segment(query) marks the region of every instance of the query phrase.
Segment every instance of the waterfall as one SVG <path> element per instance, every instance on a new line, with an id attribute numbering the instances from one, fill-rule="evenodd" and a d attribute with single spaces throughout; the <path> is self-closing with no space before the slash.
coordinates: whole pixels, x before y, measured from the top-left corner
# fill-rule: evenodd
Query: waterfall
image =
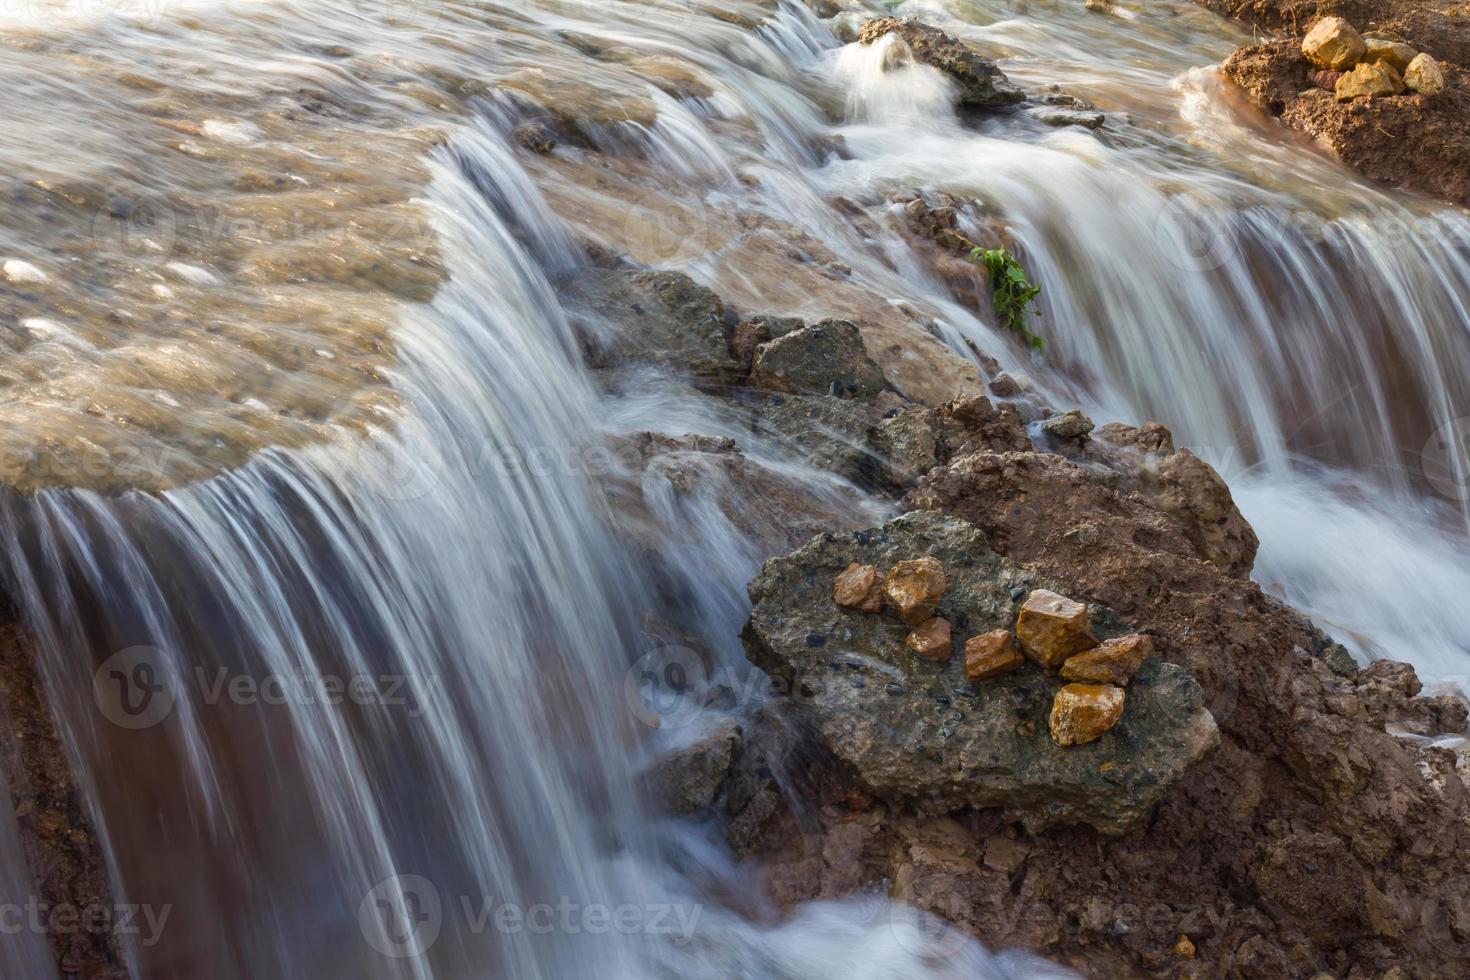
<path id="1" fill-rule="evenodd" d="M 34 82 L 6 163 L 87 203 L 76 213 L 18 206 L 0 251 L 33 257 L 50 280 L 4 294 L 16 307 L 4 418 L 17 439 L 139 432 L 170 434 L 189 411 L 230 422 L 192 444 L 220 459 L 156 491 L 46 484 L 0 497 L 5 570 L 99 836 L 116 899 L 167 917 L 162 932 L 120 936 L 130 974 L 150 978 L 772 977 L 1036 977 L 1062 974 L 1028 956 L 990 951 L 883 897 L 809 903 L 778 923 L 711 827 L 661 816 L 639 779 L 648 757 L 681 736 L 643 726 L 625 698 L 630 667 L 658 647 L 654 622 L 692 624 L 722 670 L 739 671 L 746 583 L 767 554 L 719 508 L 717 475 L 687 498 L 640 486 L 657 535 L 658 571 L 616 529 L 615 489 L 641 477 L 606 454 L 606 441 L 641 431 L 732 436 L 751 460 L 801 482 L 834 525 L 877 522 L 892 508 L 752 430 L 750 412 L 653 369 L 610 390 L 585 367 L 559 284 L 587 268 L 581 240 L 693 275 L 750 312 L 860 318 L 928 343 L 923 323 L 969 365 L 971 341 L 1056 409 L 1081 406 L 1099 421 L 1161 421 L 1220 469 L 1264 541 L 1255 578 L 1310 613 L 1360 656 L 1413 660 L 1427 679 L 1453 681 L 1467 674 L 1465 530 L 1470 523 L 1470 220 L 1460 211 L 1359 182 L 1336 163 L 1266 134 L 1234 105 L 1211 68 L 1242 35 L 1182 0 L 1163 18 L 1099 18 L 1076 4 L 910 2 L 897 6 L 979 45 L 1032 93 L 1057 80 L 1109 114 L 1102 133 L 1049 128 L 1027 114 L 961 120 L 938 71 L 903 59 L 893 42 L 846 46 L 806 5 L 734 3 L 718 18 L 679 3 L 347 4 L 323 1 L 228 9 L 201 1 L 186 18 L 74 25 L 67 56 L 89 67 L 70 96 L 99 117 L 96 131 L 49 110 L 69 91 Z M 1042 292 L 1040 359 L 953 297 L 895 229 L 896 197 L 918 191 L 974 202 L 962 220 L 1002 226 Z M 643 95 L 657 118 L 587 126 L 577 145 L 542 160 L 507 142 L 519 103 L 476 84 L 531 67 L 581 80 L 593 50 L 601 73 L 637 55 L 687 58 L 710 91 L 681 99 L 630 75 L 598 75 L 591 95 Z M 89 180 L 157 165 L 166 200 L 260 195 L 249 234 L 202 236 L 181 210 L 171 232 L 190 264 L 116 255 L 65 221 L 111 222 L 127 207 L 91 197 Z M 433 259 L 357 252 L 328 234 L 281 259 L 272 223 L 401 206 L 408 183 L 430 217 Z M 356 355 L 397 397 L 332 428 L 311 417 L 313 387 L 338 385 Z M 226 446 L 299 360 L 308 362 L 282 412 L 292 437 Z M 30 901 L 11 809 L 0 820 L 0 906 Z M 26 933 L 0 953 L 3 976 L 47 976 L 45 938 Z M 205 126 L 167 114 L 196 101 L 221 118 L 259 101 L 266 119 Z M 105 304 L 72 249 L 82 239 L 121 285 Z M 71 329 L 31 309 L 69 276 Z M 428 303 L 389 273 L 443 268 Z M 227 365 L 193 354 L 245 322 Z M 372 246 L 397 247 L 400 225 L 362 222 Z M 134 385 L 147 394 L 93 413 L 91 403 Z M 27 71 L 48 55 L 41 45 L 10 53 Z M 174 128 L 137 126 L 140 100 Z"/>
<path id="2" fill-rule="evenodd" d="M 865 957 L 832 941 L 831 930 L 868 931 L 865 976 L 922 975 L 931 942 L 904 914 L 830 905 L 772 935 L 739 920 L 662 863 L 636 779 L 637 745 L 623 691 L 625 673 L 640 653 L 641 619 L 659 607 L 644 573 L 609 531 L 606 502 L 583 462 L 595 459 L 598 402 L 548 278 L 576 263 L 567 239 L 497 134 L 471 126 L 436 157 L 429 198 L 450 265 L 450 284 L 399 329 L 400 384 L 416 411 L 366 441 L 262 454 L 243 469 L 157 496 L 54 489 L 5 502 L 4 523 L 12 587 L 40 641 L 43 670 L 106 833 L 120 900 L 169 911 L 169 926 L 155 945 L 130 936 L 126 957 L 138 977 L 541 977 L 687 975 L 830 976 L 831 958 Z M 960 942 L 946 968 L 1010 975 L 972 943 Z M 820 967 L 802 947 L 820 929 L 829 948 Z M 622 908 L 627 929 L 597 923 Z M 559 466 L 525 465 L 546 450 Z M 525 922 L 496 919 L 508 903 Z"/>

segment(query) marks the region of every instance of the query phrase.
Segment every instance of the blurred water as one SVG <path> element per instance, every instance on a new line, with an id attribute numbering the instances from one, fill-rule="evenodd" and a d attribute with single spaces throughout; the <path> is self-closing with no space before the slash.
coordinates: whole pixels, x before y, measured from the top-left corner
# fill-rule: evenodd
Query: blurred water
<path id="1" fill-rule="evenodd" d="M 995 955 L 880 898 L 812 905 L 774 926 L 756 885 L 700 827 L 655 819 L 637 786 L 637 768 L 667 738 L 644 727 L 624 697 L 628 668 L 659 642 L 649 621 L 675 621 L 735 671 L 745 586 L 770 544 L 729 516 L 714 467 L 691 495 L 597 459 L 605 438 L 644 430 L 731 435 L 756 462 L 807 484 L 812 508 L 834 524 L 880 521 L 885 508 L 751 429 L 746 412 L 654 370 L 606 390 L 584 370 L 554 283 L 583 263 L 578 237 L 704 279 L 744 311 L 860 317 L 903 346 L 934 342 L 908 311 L 966 358 L 970 339 L 1060 407 L 1080 403 L 1098 420 L 1163 421 L 1222 470 L 1264 540 L 1256 577 L 1309 611 L 1360 654 L 1413 660 L 1430 681 L 1466 673 L 1465 555 L 1470 224 L 1460 211 L 1370 186 L 1243 110 L 1210 69 L 1243 35 L 1182 1 L 1094 15 L 1079 4 L 912 3 L 901 6 L 977 43 L 1032 92 L 1057 81 L 1109 113 L 1103 132 L 1048 128 L 1026 114 L 962 123 L 948 107 L 948 81 L 887 43 L 844 47 L 806 6 L 590 2 L 210 5 L 60 20 L 48 6 L 8 24 L 0 75 L 21 96 L 0 154 L 9 182 L 0 258 L 29 264 L 5 283 L 0 458 L 28 495 L 6 498 L 3 523 L 12 588 L 44 647 L 42 668 L 94 805 L 119 899 L 174 908 L 162 942 L 126 949 L 137 977 L 1037 976 L 1047 968 L 1024 957 Z M 966 219 L 1003 223 L 1043 292 L 1043 360 L 952 298 L 896 233 L 893 195 L 918 188 L 978 202 Z M 515 150 L 504 133 L 548 96 L 595 117 L 577 145 L 537 158 Z M 661 563 L 656 571 L 615 532 L 620 485 L 641 480 Z M 219 680 L 303 679 L 316 695 L 220 694 Z M 501 926 L 483 914 L 503 904 L 552 907 L 552 929 Z M 590 911 L 628 906 L 634 928 L 593 930 Z M 668 57 L 700 84 L 679 94 L 654 69 Z M 363 698 L 319 696 L 323 678 L 367 683 Z"/>

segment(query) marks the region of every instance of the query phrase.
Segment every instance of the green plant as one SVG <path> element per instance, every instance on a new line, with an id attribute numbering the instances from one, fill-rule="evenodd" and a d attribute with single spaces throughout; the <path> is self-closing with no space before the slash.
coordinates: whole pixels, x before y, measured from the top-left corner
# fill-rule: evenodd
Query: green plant
<path id="1" fill-rule="evenodd" d="M 1029 281 L 1025 271 L 1015 259 L 1009 249 L 987 249 L 976 247 L 971 250 L 969 257 L 971 261 L 984 265 L 989 273 L 993 306 L 996 314 L 1007 328 L 1024 336 L 1029 346 L 1040 352 L 1044 352 L 1045 344 L 1042 338 L 1030 330 L 1027 324 L 1027 312 L 1037 313 L 1032 304 L 1041 289 Z"/>

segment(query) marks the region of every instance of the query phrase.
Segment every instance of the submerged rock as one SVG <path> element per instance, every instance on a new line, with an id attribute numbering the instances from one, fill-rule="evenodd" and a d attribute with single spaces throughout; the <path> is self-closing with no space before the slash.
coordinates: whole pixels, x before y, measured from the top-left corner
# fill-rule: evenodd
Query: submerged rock
<path id="1" fill-rule="evenodd" d="M 1013 105 L 1025 99 L 1025 93 L 1012 83 L 994 63 L 983 58 L 961 41 L 931 26 L 914 21 L 886 17 L 870 20 L 863 24 L 859 34 L 860 43 L 869 44 L 890 33 L 897 33 L 905 42 L 915 58 L 947 74 L 959 85 L 959 105 L 976 108 L 999 108 Z"/>
<path id="2" fill-rule="evenodd" d="M 1042 106 L 1028 110 L 1031 115 L 1047 125 L 1055 127 L 1080 126 L 1089 129 L 1100 129 L 1105 123 L 1105 115 L 1101 111 L 1055 106 Z"/>
<path id="3" fill-rule="evenodd" d="M 687 374 L 697 381 L 721 385 L 735 383 L 742 369 L 729 352 L 725 331 L 725 308 L 718 296 L 680 272 L 625 269 L 592 269 L 563 284 L 563 296 L 573 323 L 588 349 L 588 358 L 593 367 L 610 367 L 626 362 L 643 362 L 661 365 Z"/>
<path id="4" fill-rule="evenodd" d="M 648 777 L 659 796 L 673 813 L 691 815 L 706 809 L 714 802 L 738 749 L 741 735 L 740 727 L 734 721 L 726 720 L 709 733 L 661 757 L 649 770 Z"/>
<path id="5" fill-rule="evenodd" d="M 825 395 L 776 395 L 764 401 L 754 419 L 755 431 L 763 437 L 775 436 L 795 450 L 811 465 L 843 477 L 855 483 L 864 483 L 873 456 L 870 445 L 870 428 L 879 413 L 870 402 Z"/>
<path id="6" fill-rule="evenodd" d="M 853 614 L 832 604 L 829 583 L 852 563 L 892 568 L 914 553 L 926 554 L 944 567 L 948 583 L 936 613 L 968 632 L 1003 630 L 1014 620 L 1020 603 L 1013 595 L 1030 574 L 994 553 L 979 528 L 955 518 L 917 511 L 870 531 L 820 535 L 789 555 L 768 561 L 750 587 L 753 609 L 742 636 L 750 659 L 793 693 L 788 708 L 803 720 L 825 751 L 838 760 L 868 794 L 930 814 L 968 807 L 998 807 L 1032 827 L 1081 822 L 1113 834 L 1135 827 L 1175 781 L 1216 742 L 1215 724 L 1192 677 L 1180 667 L 1150 660 L 1135 677 L 1126 712 L 1113 730 L 1084 746 L 1061 748 L 1048 733 L 1049 712 L 1061 682 L 1030 666 L 970 686 L 958 657 L 941 663 L 922 658 L 904 644 L 904 631 L 887 618 Z"/>

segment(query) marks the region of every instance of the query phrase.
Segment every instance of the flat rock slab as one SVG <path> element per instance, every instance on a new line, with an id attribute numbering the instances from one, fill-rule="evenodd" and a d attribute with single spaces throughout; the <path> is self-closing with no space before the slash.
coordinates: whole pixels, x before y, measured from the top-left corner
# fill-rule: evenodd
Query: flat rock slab
<path id="1" fill-rule="evenodd" d="M 1186 669 L 1151 658 L 1129 684 L 1123 718 L 1114 729 L 1088 745 L 1061 747 L 1050 738 L 1047 721 L 1055 692 L 1066 683 L 1033 664 L 991 680 L 969 683 L 964 676 L 962 648 L 967 637 L 1010 626 L 1030 589 L 1056 587 L 991 551 L 981 530 L 962 520 L 920 510 L 874 530 L 816 536 L 790 555 L 769 560 L 749 588 L 754 607 L 742 635 L 749 659 L 772 676 L 821 743 L 874 795 L 930 815 L 971 807 L 1003 807 L 1035 831 L 1052 824 L 1084 824 L 1118 835 L 1136 826 L 1184 772 L 1218 742 L 1218 733 L 1198 685 Z M 904 645 L 909 629 L 894 617 L 843 610 L 832 602 L 832 582 L 850 563 L 871 564 L 886 572 L 897 561 L 931 555 L 943 562 L 949 585 L 936 613 L 953 623 L 955 653 L 945 664 L 924 659 Z M 1093 606 L 1093 626 L 1100 639 L 1130 632 L 1108 610 Z"/>

